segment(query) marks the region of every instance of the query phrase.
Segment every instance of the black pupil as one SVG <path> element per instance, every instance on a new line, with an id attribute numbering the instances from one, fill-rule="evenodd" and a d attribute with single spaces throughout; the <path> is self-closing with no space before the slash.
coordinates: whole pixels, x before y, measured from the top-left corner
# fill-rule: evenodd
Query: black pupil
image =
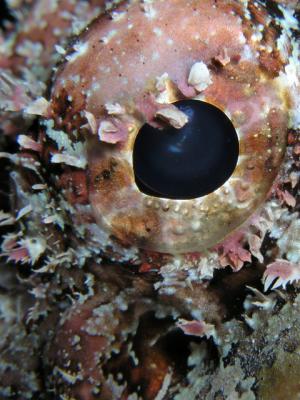
<path id="1" fill-rule="evenodd" d="M 188 116 L 188 123 L 179 130 L 169 126 L 165 129 L 159 129 L 146 124 L 140 130 L 136 138 L 133 151 L 133 164 L 136 182 L 140 190 L 146 194 L 158 197 L 174 199 L 188 199 L 200 197 L 212 192 L 224 184 L 232 174 L 236 166 L 239 153 L 239 144 L 237 135 L 233 125 L 227 116 L 218 108 L 208 103 L 195 100 L 183 100 L 173 104 Z"/>

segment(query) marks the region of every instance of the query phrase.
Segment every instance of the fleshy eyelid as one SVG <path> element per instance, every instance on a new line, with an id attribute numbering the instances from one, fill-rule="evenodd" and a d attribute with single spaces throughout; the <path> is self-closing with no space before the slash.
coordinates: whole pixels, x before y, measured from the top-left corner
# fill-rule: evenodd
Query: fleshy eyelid
<path id="1" fill-rule="evenodd" d="M 227 198 L 229 210 L 231 208 L 230 204 L 235 204 L 235 208 L 240 211 L 245 210 L 246 215 L 250 215 L 249 210 L 251 201 L 253 200 L 253 195 L 248 201 L 236 202 L 236 195 L 234 187 L 236 183 L 241 183 L 241 178 L 238 173 L 238 170 L 248 163 L 251 158 L 252 157 L 245 154 L 240 154 L 236 168 L 232 175 L 222 186 L 212 193 L 202 197 L 191 200 L 179 200 L 158 198 L 150 196 L 140 192 L 141 202 L 146 205 L 147 209 L 152 209 L 154 207 L 155 212 L 161 212 L 158 210 L 173 210 L 178 216 L 182 215 L 184 216 L 185 207 L 189 208 L 191 204 L 202 213 L 211 212 L 209 204 L 211 198 L 218 199 L 216 203 L 223 202 Z M 124 161 L 126 160 L 131 166 L 131 172 L 133 168 L 132 163 L 132 151 L 130 148 L 134 142 L 135 138 L 138 133 L 138 126 L 141 126 L 141 122 L 137 120 L 137 123 L 130 133 L 127 145 L 118 157 Z M 236 130 L 238 135 L 243 137 L 238 127 Z M 130 190 L 135 190 L 133 181 Z M 197 226 L 199 225 L 198 230 L 201 229 L 202 223 L 199 222 Z M 109 217 L 105 219 L 109 225 Z M 228 112 L 226 116 L 230 116 Z M 225 196 L 223 194 L 227 192 Z"/>
<path id="2" fill-rule="evenodd" d="M 100 117 L 106 102 L 126 100 L 136 109 L 136 121 L 126 143 L 116 145 L 116 151 L 110 154 L 119 160 L 120 169 L 97 188 L 89 187 L 90 202 L 96 213 L 106 215 L 108 233 L 122 232 L 123 236 L 132 237 L 134 243 L 160 251 L 171 251 L 175 243 L 180 251 L 194 250 L 180 245 L 184 240 L 195 243 L 196 237 L 190 234 L 192 220 L 202 224 L 206 231 L 210 230 L 214 242 L 223 238 L 215 228 L 222 228 L 226 234 L 237 226 L 264 201 L 278 171 L 284 151 L 285 115 L 288 111 L 287 99 L 282 108 L 286 90 L 284 66 L 278 55 L 269 69 L 267 59 L 260 57 L 261 43 L 251 42 L 251 31 L 246 38 L 245 31 L 255 29 L 255 14 L 244 18 L 244 14 L 229 13 L 224 16 L 230 6 L 226 3 L 226 11 L 220 2 L 218 9 L 205 9 L 205 13 L 183 16 L 192 20 L 187 31 L 172 31 L 172 39 L 189 42 L 188 55 L 186 46 L 178 46 L 175 54 L 166 43 L 153 34 L 153 20 L 142 20 L 145 27 L 142 38 L 139 31 L 135 32 L 142 44 L 148 28 L 151 35 L 146 38 L 154 42 L 149 48 L 157 47 L 162 57 L 167 52 L 167 62 L 163 65 L 162 58 L 156 62 L 139 64 L 139 59 L 130 47 L 130 38 L 137 26 L 133 24 L 129 34 L 126 22 L 117 21 L 121 28 L 123 22 L 126 39 L 122 43 L 120 54 L 116 54 L 118 47 L 114 47 L 114 57 L 118 56 L 120 63 L 111 63 L 110 46 L 101 43 L 101 60 L 102 72 L 83 54 L 72 62 L 72 68 L 66 63 L 59 72 L 53 93 L 53 98 L 64 90 L 73 98 L 76 105 L 83 104 L 87 111 L 96 113 L 96 119 Z M 132 149 L 135 138 L 153 104 L 146 104 L 147 108 L 134 99 L 144 100 L 151 88 L 159 106 L 181 100 L 179 90 L 188 98 L 195 98 L 196 89 L 204 89 L 196 80 L 202 70 L 206 85 L 212 82 L 197 98 L 220 107 L 234 124 L 240 143 L 240 154 L 233 174 L 226 183 L 214 192 L 200 199 L 188 200 L 168 200 L 150 197 L 140 192 L 135 186 L 132 164 Z M 218 18 L 219 25 L 214 27 L 215 35 L 210 35 L 207 39 L 211 46 L 190 39 L 206 34 L 198 23 L 198 18 L 204 18 L 211 13 Z M 113 22 L 104 27 L 97 21 L 89 27 L 88 35 L 81 36 L 82 42 L 87 38 L 96 46 L 102 34 L 115 27 Z M 224 53 L 214 53 L 212 49 L 221 47 L 211 45 L 217 41 L 224 45 L 221 25 L 228 22 L 229 17 L 232 23 L 228 31 L 228 42 L 233 46 Z M 67 82 L 82 70 L 83 62 L 87 76 L 78 93 L 78 87 Z M 107 168 L 106 154 L 104 158 L 89 158 L 89 167 L 100 171 Z M 147 236 L 143 229 L 145 219 L 152 219 L 156 230 L 155 234 Z M 101 92 L 85 97 L 94 87 L 95 76 L 101 84 Z M 261 10 L 260 19 L 266 18 L 265 34 L 272 33 L 268 16 Z M 263 124 L 264 135 L 256 131 L 261 128 L 255 124 L 259 118 L 266 118 Z M 267 137 L 267 121 L 272 134 L 280 136 L 279 140 Z M 182 9 L 172 16 L 180 24 L 182 17 Z M 197 244 L 197 250 L 213 243 L 203 241 Z M 270 114 L 271 106 L 278 110 L 278 115 L 273 118 Z M 142 18 L 139 9 L 136 15 L 133 6 L 131 17 Z M 168 10 L 162 6 L 159 16 L 168 15 Z M 193 63 L 197 64 L 188 83 L 189 73 Z M 267 47 L 276 50 L 278 44 L 275 40 Z M 119 224 L 118 220 L 126 221 L 126 230 Z M 212 63 L 217 60 L 220 64 L 217 70 Z M 120 38 L 112 37 L 110 45 Z M 180 228 L 174 233 L 172 224 Z M 252 51 L 247 55 L 245 45 Z M 228 213 L 221 221 L 219 215 Z M 160 247 L 162 242 L 166 244 L 165 248 Z M 164 3 L 157 2 L 158 8 Z M 211 76 L 207 78 L 207 68 Z M 123 74 L 119 79 L 118 71 Z M 127 219 L 120 218 L 125 214 Z M 136 58 L 137 64 L 132 64 Z M 161 23 L 155 20 L 156 25 Z M 169 242 L 168 231 L 171 238 Z"/>

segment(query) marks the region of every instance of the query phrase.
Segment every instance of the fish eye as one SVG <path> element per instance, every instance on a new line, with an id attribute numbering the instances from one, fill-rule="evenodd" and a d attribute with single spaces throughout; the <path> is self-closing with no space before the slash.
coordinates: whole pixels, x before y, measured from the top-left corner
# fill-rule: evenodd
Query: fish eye
<path id="1" fill-rule="evenodd" d="M 51 96 L 52 114 L 55 127 L 69 133 L 70 138 L 74 137 L 74 129 L 83 144 L 85 159 L 74 162 L 86 169 L 88 201 L 99 228 L 124 246 L 165 253 L 177 253 L 200 252 L 215 246 L 246 221 L 265 201 L 280 168 L 285 152 L 287 130 L 290 124 L 292 98 L 288 80 L 284 79 L 285 64 L 275 39 L 278 32 L 274 26 L 266 24 L 266 33 L 259 35 L 238 6 L 229 14 L 225 1 L 213 9 L 201 3 L 201 12 L 193 10 L 189 14 L 189 28 L 175 30 L 163 21 L 171 20 L 180 27 L 186 15 L 181 11 L 175 12 L 156 2 L 161 18 L 148 18 L 138 3 L 130 8 L 131 24 L 124 18 L 107 20 L 103 17 L 98 19 L 80 36 L 56 74 Z M 206 32 L 207 15 L 216 21 L 212 34 Z M 269 17 L 266 11 L 259 19 Z"/>
<path id="2" fill-rule="evenodd" d="M 4 234 L 0 244 L 0 344 L 0 398 L 116 399 L 299 398 L 299 341 L 300 221 L 299 217 L 300 137 L 299 1 L 295 0 L 182 0 L 0 1 L 0 105 L 1 151 L 0 230 Z"/>
<path id="3" fill-rule="evenodd" d="M 182 128 L 177 129 L 171 126 L 159 129 L 146 124 L 141 128 L 136 138 L 133 149 L 133 166 L 136 184 L 143 193 L 153 196 L 175 199 L 188 199 L 200 197 L 208 194 L 223 185 L 232 174 L 237 164 L 239 149 L 238 138 L 233 125 L 227 116 L 220 110 L 211 104 L 195 100 L 182 100 L 173 104 L 176 108 L 186 116 L 187 121 Z"/>

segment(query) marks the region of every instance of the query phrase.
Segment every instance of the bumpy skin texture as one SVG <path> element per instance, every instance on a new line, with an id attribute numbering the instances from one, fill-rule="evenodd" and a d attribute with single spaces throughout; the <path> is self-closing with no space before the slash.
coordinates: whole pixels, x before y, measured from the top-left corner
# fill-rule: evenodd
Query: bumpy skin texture
<path id="1" fill-rule="evenodd" d="M 105 4 L 114 2 L 97 1 L 83 2 L 61 1 L 59 5 L 54 1 L 25 1 L 21 8 L 19 1 L 13 2 L 11 14 L 15 17 L 15 24 L 10 24 L 1 36 L 0 41 L 2 45 L 0 49 L 0 75 L 1 89 L 0 96 L 2 113 L 6 112 L 1 118 L 1 127 L 4 133 L 13 135 L 19 133 L 20 123 L 26 129 L 32 122 L 32 116 L 27 114 L 23 115 L 21 111 L 34 100 L 45 93 L 50 78 L 54 68 L 61 56 L 54 46 L 65 46 L 70 37 L 79 34 L 81 30 L 101 12 L 105 11 Z M 15 28 L 15 32 L 11 29 Z"/>
<path id="2" fill-rule="evenodd" d="M 167 2 L 157 1 L 145 8 L 145 4 L 135 3 L 121 7 L 117 11 L 119 17 L 114 19 L 104 16 L 95 21 L 79 39 L 78 50 L 69 54 L 69 60 L 60 67 L 54 83 L 51 99 L 52 116 L 57 123 L 57 128 L 70 130 L 78 127 L 79 112 L 89 112 L 93 116 L 97 128 L 109 120 L 116 128 L 115 136 L 125 131 L 119 145 L 112 146 L 99 142 L 99 138 L 88 136 L 87 160 L 89 172 L 89 197 L 96 219 L 105 230 L 122 242 L 149 250 L 172 253 L 181 253 L 202 251 L 217 244 L 227 235 L 242 224 L 265 199 L 277 174 L 284 155 L 288 123 L 288 109 L 291 102 L 288 85 L 277 78 L 284 70 L 286 60 L 278 51 L 276 41 L 278 35 L 276 27 L 267 24 L 269 16 L 266 10 L 257 10 L 260 27 L 252 27 L 252 20 L 245 17 L 245 8 L 237 2 L 191 1 L 175 1 L 171 8 Z M 187 98 L 195 98 L 198 92 L 188 80 L 190 69 L 196 62 L 202 62 L 209 68 L 210 82 L 205 90 L 201 90 L 198 98 L 217 106 L 231 118 L 239 135 L 240 153 L 238 164 L 231 178 L 218 190 L 202 198 L 184 201 L 155 198 L 140 193 L 135 183 L 132 161 L 132 147 L 139 129 L 144 122 L 152 123 L 158 109 L 167 107 L 169 103 Z M 158 97 L 157 80 L 166 73 L 167 77 L 164 100 Z M 124 110 L 111 116 L 107 105 L 118 103 Z M 68 109 L 64 109 L 66 95 L 69 99 Z M 102 178 L 106 171 L 110 172 L 108 178 Z M 63 112 L 65 117 L 61 123 L 59 117 Z M 76 116 L 75 124 L 70 120 Z M 210 28 L 212 20 L 215 28 Z"/>
<path id="3" fill-rule="evenodd" d="M 0 229 L 3 234 L 0 273 L 0 396 L 4 399 L 130 399 L 249 399 L 278 400 L 299 398 L 299 282 L 300 278 L 299 207 L 299 63 L 297 5 L 296 1 L 274 2 L 234 1 L 173 1 L 168 9 L 165 1 L 128 1 L 98 18 L 78 36 L 78 21 L 82 29 L 112 2 L 61 1 L 9 2 L 16 10 L 22 4 L 15 33 L 11 24 L 1 38 L 1 130 L 7 135 L 1 136 L 1 177 L 10 196 L 1 193 Z M 230 182 L 229 193 L 233 200 L 230 210 L 237 217 L 225 234 L 255 211 L 241 227 L 212 249 L 175 256 L 142 250 L 136 245 L 150 248 L 156 240 L 147 230 L 147 224 L 164 240 L 164 225 L 174 213 L 167 201 L 140 194 L 133 183 L 130 153 L 138 127 L 145 121 L 161 126 L 154 114 L 176 99 L 196 96 L 222 108 L 239 128 L 242 155 L 258 154 L 250 168 L 243 169 L 244 158 L 240 158 L 236 182 Z M 172 245 L 186 252 L 186 234 L 192 243 L 199 245 L 199 232 L 181 234 L 166 239 L 165 250 Z M 180 202 L 174 223 L 180 229 L 185 218 L 189 228 L 193 213 Z M 190 68 L 200 60 L 207 66 L 210 76 L 201 75 L 189 80 Z M 228 205 L 225 194 L 216 211 L 202 210 L 207 217 L 222 218 Z M 215 243 L 223 227 L 209 222 Z M 135 54 L 145 50 L 145 66 Z M 130 213 L 113 221 L 118 212 L 129 209 Z M 194 8 L 187 15 L 177 4 Z M 63 28 L 54 49 L 57 27 Z M 114 124 L 117 129 L 109 130 L 102 120 Z M 273 286 L 288 290 L 267 292 Z M 255 188 L 259 191 L 250 198 L 246 196 Z M 176 28 L 186 23 L 184 33 Z M 67 38 L 75 35 L 65 50 Z M 140 99 L 137 89 L 148 96 Z M 214 26 L 205 19 L 213 16 Z M 122 68 L 115 57 L 122 57 Z M 57 72 L 52 70 L 60 58 Z M 118 43 L 121 30 L 124 42 Z M 242 105 L 242 114 L 234 112 Z M 35 52 L 41 45 L 44 53 Z M 52 72 L 52 83 L 46 88 Z M 219 193 L 209 199 L 221 198 Z"/>
<path id="4" fill-rule="evenodd" d="M 186 339 L 176 324 L 176 315 L 188 316 L 192 310 L 200 310 L 205 320 L 218 325 L 225 316 L 225 309 L 218 301 L 218 289 L 214 288 L 208 293 L 204 284 L 199 283 L 193 288 L 179 288 L 174 296 L 156 295 L 151 281 L 131 274 L 123 268 L 108 265 L 103 267 L 95 266 L 89 270 L 94 274 L 95 283 L 93 296 L 82 304 L 75 303 L 62 317 L 54 341 L 50 343 L 46 352 L 48 364 L 56 367 L 49 383 L 54 386 L 57 394 L 73 395 L 86 399 L 99 398 L 107 400 L 114 398 L 127 399 L 136 392 L 136 388 L 140 386 L 139 395 L 144 399 L 154 399 L 160 391 L 166 376 L 172 376 L 173 382 L 182 381 L 188 352 Z M 66 386 L 66 381 L 71 384 Z"/>

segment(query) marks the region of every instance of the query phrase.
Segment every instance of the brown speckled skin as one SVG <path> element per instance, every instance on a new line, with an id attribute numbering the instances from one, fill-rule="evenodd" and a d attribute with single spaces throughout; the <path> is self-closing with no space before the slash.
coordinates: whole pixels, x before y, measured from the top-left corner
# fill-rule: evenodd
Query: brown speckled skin
<path id="1" fill-rule="evenodd" d="M 15 34 L 14 40 L 8 47 L 8 49 L 0 54 L 0 74 L 4 73 L 12 74 L 12 81 L 19 79 L 28 79 L 27 69 L 34 72 L 34 78 L 27 89 L 28 94 L 33 97 L 41 95 L 41 91 L 40 84 L 46 86 L 49 81 L 57 63 L 60 59 L 60 55 L 55 49 L 56 45 L 64 47 L 70 36 L 74 34 L 73 24 L 78 23 L 78 14 L 84 12 L 85 16 L 81 18 L 91 21 L 105 8 L 105 0 L 98 0 L 86 2 L 73 2 L 65 0 L 59 2 L 48 0 L 36 0 L 32 1 L 24 1 L 22 7 L 17 3 L 11 6 L 17 9 L 15 12 L 20 23 L 15 32 L 7 32 L 0 37 L 0 41 L 7 39 L 9 40 L 9 34 Z M 3 112 L 1 107 L 0 117 L 1 127 L 4 133 L 8 135 L 15 135 L 19 133 L 20 125 L 24 128 L 30 126 L 32 119 L 30 116 L 20 113 Z M 16 99 L 20 103 L 20 93 L 16 92 Z"/>
<path id="2" fill-rule="evenodd" d="M 71 24 L 74 22 L 76 13 L 76 3 L 65 0 L 61 1 L 59 5 L 55 2 L 44 0 L 39 1 L 35 0 L 27 12 L 26 25 L 30 29 L 19 29 L 17 36 L 10 54 L 7 54 L 7 57 L 0 60 L 0 67 L 9 68 L 20 74 L 21 67 L 28 66 L 38 63 L 43 66 L 40 73 L 46 73 L 53 68 L 53 63 L 57 57 L 53 52 L 54 46 L 63 41 L 71 31 Z M 92 15 L 97 15 L 96 6 L 99 11 L 104 10 L 105 1 L 98 0 L 96 1 L 91 1 L 86 5 L 85 10 L 87 17 L 92 17 Z M 41 45 L 43 50 L 40 54 L 31 53 L 25 55 L 22 48 L 26 42 Z M 85 7 L 82 3 L 81 8 Z"/>
<path id="3" fill-rule="evenodd" d="M 218 325 L 226 315 L 225 309 L 217 300 L 219 293 L 215 287 L 208 292 L 204 284 L 199 284 L 192 288 L 179 288 L 174 296 L 156 296 L 150 279 L 145 280 L 132 274 L 127 270 L 119 266 L 106 265 L 102 266 L 96 265 L 90 268 L 96 279 L 94 296 L 82 304 L 75 302 L 61 317 L 54 340 L 47 344 L 45 353 L 46 365 L 55 369 L 49 375 L 47 386 L 54 388 L 56 395 L 73 396 L 77 399 L 91 400 L 96 399 L 106 400 L 117 399 L 127 399 L 129 395 L 137 392 L 145 400 L 155 399 L 163 383 L 164 377 L 172 369 L 174 383 L 182 380 L 185 367 L 185 350 L 186 340 L 176 325 L 174 317 L 177 313 L 183 316 L 189 316 L 190 308 L 199 309 L 206 321 Z M 172 340 L 173 336 L 178 337 L 178 350 Z M 170 342 L 168 350 L 164 348 L 164 341 Z"/>
<path id="4" fill-rule="evenodd" d="M 268 14 L 262 7 L 251 6 L 252 20 L 245 17 L 243 4 L 237 2 L 191 1 L 175 0 L 170 8 L 167 2 L 157 1 L 150 5 L 151 12 L 138 2 L 121 6 L 115 11 L 123 16 L 115 20 L 104 15 L 91 24 L 78 40 L 83 53 L 70 52 L 71 60 L 62 64 L 56 76 L 52 93 L 53 116 L 58 126 L 70 130 L 79 125 L 71 122 L 72 116 L 84 111 L 91 112 L 98 123 L 108 118 L 105 109 L 106 103 L 118 103 L 126 108 L 126 114 L 114 118 L 126 127 L 130 126 L 126 141 L 116 145 L 106 145 L 88 132 L 84 132 L 88 145 L 89 197 L 98 223 L 121 242 L 149 250 L 172 253 L 184 253 L 194 251 L 202 251 L 217 244 L 246 220 L 266 198 L 280 167 L 284 153 L 288 122 L 287 111 L 289 103 L 288 90 L 276 80 L 284 65 L 274 41 L 277 35 L 275 27 L 269 24 Z M 240 142 L 240 154 L 238 164 L 230 180 L 216 191 L 200 199 L 178 201 L 155 198 L 140 193 L 135 183 L 131 157 L 134 139 L 141 125 L 145 122 L 154 123 L 154 112 L 162 105 L 155 102 L 155 81 L 165 72 L 177 90 L 172 92 L 172 100 L 194 98 L 197 93 L 187 80 L 192 65 L 199 61 L 205 62 L 210 71 L 212 82 L 197 98 L 215 105 L 225 112 L 232 120 L 238 133 Z M 67 95 L 70 103 L 63 120 L 57 118 L 64 103 Z M 225 49 L 229 62 L 223 65 L 218 62 Z M 256 39 L 257 24 L 263 24 L 261 40 Z M 101 178 L 103 171 L 109 170 L 109 178 Z"/>

